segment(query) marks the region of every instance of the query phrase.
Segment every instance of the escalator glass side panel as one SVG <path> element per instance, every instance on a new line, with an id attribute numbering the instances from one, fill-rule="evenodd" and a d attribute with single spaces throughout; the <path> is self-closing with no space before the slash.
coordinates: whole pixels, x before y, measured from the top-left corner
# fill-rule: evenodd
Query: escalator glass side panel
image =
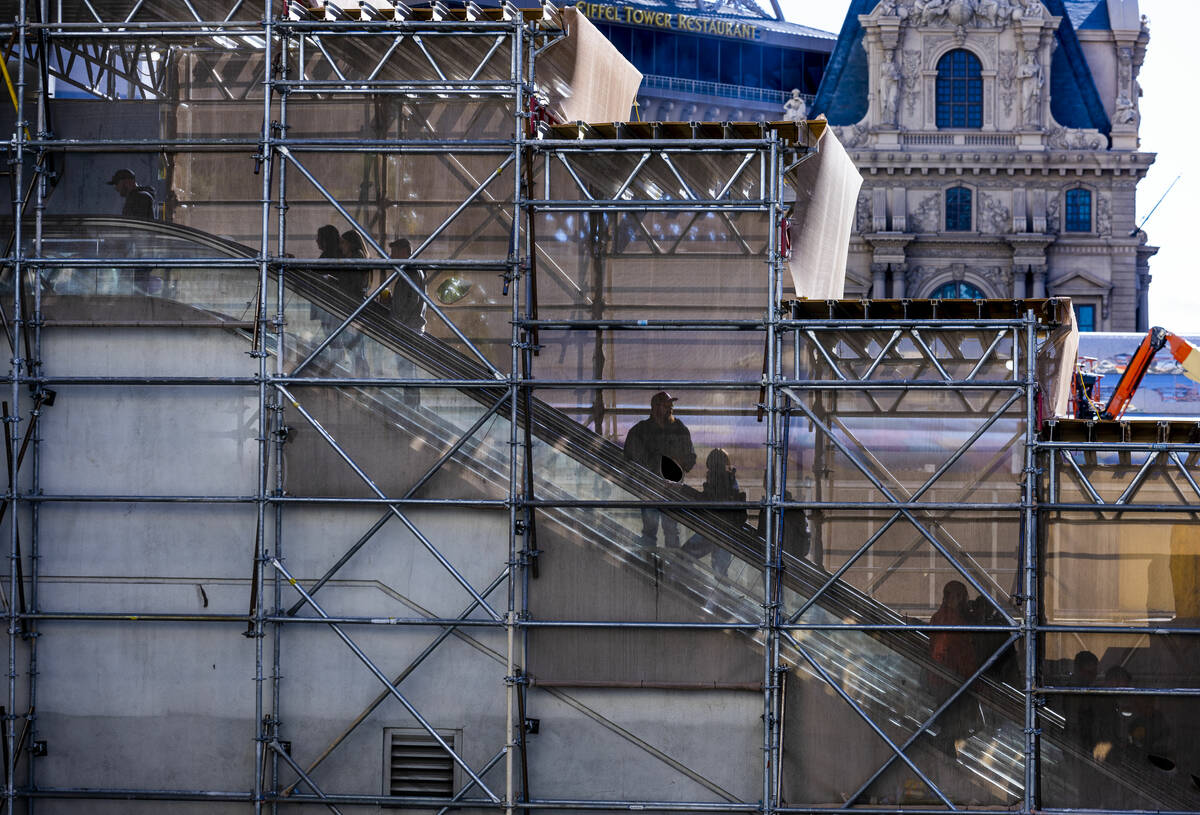
<path id="1" fill-rule="evenodd" d="M 307 298 L 289 293 L 285 302 L 285 369 L 291 370 L 325 343 L 325 347 L 317 353 L 302 375 L 337 378 L 433 379 L 434 375 L 386 345 L 365 329 L 364 320 L 355 321 L 342 330 L 338 330 L 346 315 L 343 309 L 334 311 Z M 373 314 L 387 315 L 384 307 L 372 303 L 369 307 Z M 328 276 L 331 286 L 338 286 L 336 278 Z"/>
<path id="2" fill-rule="evenodd" d="M 802 641 L 806 651 L 819 663 L 838 691 L 812 669 L 802 669 L 789 676 L 785 707 L 784 762 L 793 805 L 838 803 L 864 806 L 896 804 L 942 805 L 941 799 L 918 773 L 917 769 L 949 800 L 960 805 L 1008 805 L 1019 798 L 1023 764 L 1022 731 L 1008 710 L 999 709 L 976 691 L 980 679 L 959 694 L 964 678 L 947 669 L 906 671 L 893 653 L 876 660 L 853 651 L 822 648 L 817 631 Z M 839 772 L 829 773 L 819 756 L 822 734 L 850 735 L 854 748 L 839 754 Z M 998 657 L 994 671 L 1012 659 L 1007 647 Z M 884 737 L 898 747 L 917 770 L 899 758 Z M 793 720 L 795 707 L 805 711 L 803 722 Z M 949 706 L 934 718 L 934 710 L 948 702 Z"/>
<path id="3" fill-rule="evenodd" d="M 1062 712 L 1065 718 L 1065 746 L 1060 761 L 1043 762 L 1042 795 L 1045 806 L 1066 808 L 1195 810 L 1200 804 L 1200 758 L 1197 735 L 1200 726 L 1200 701 L 1195 697 L 1139 695 L 1081 695 L 1047 696 L 1048 708 Z M 1046 753 L 1053 757 L 1056 751 L 1052 746 Z"/>
<path id="4" fill-rule="evenodd" d="M 412 498 L 483 498 L 501 500 L 508 494 L 508 421 L 502 414 L 485 417 L 486 407 L 458 390 L 442 388 L 345 387 L 341 388 L 293 386 L 289 390 L 303 408 L 322 426 L 387 497 L 402 498 L 422 482 Z M 290 406 L 285 409 L 285 422 L 298 432 L 290 434 L 285 450 L 288 467 L 286 489 L 293 495 L 318 496 L 376 497 L 366 483 L 314 429 Z M 423 480 L 481 418 L 484 422 L 461 443 L 447 462 Z"/>
<path id="5" fill-rule="evenodd" d="M 930 619 L 943 605 L 951 583 L 961 595 L 962 614 L 945 624 L 1001 624 L 1000 608 L 1014 614 L 1009 598 L 1016 584 L 1019 552 L 1019 518 L 1015 512 L 985 512 L 916 511 L 911 518 L 884 510 L 862 511 L 832 510 L 809 513 L 809 541 L 820 541 L 820 555 L 829 570 L 841 572 L 841 581 L 909 619 Z M 810 542 L 809 559 L 816 557 Z M 945 550 L 935 547 L 930 537 Z"/>
<path id="6" fill-rule="evenodd" d="M 1172 635 L 1167 627 L 1166 633 L 1149 636 L 1141 633 L 1093 632 L 1049 632 L 1043 635 L 1042 683 L 1046 686 L 1200 690 L 1200 678 L 1195 669 L 1200 662 L 1200 635 L 1180 633 Z"/>

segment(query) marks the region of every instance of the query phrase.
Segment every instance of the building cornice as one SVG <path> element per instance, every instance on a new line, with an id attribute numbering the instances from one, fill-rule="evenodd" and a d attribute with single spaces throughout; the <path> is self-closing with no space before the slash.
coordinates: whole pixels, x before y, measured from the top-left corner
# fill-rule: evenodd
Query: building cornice
<path id="1" fill-rule="evenodd" d="M 850 157 L 864 176 L 878 174 L 980 176 L 988 175 L 1023 176 L 1129 176 L 1141 180 L 1157 156 L 1153 153 L 1124 151 L 1064 151 L 1046 152 L 1000 151 L 976 152 L 963 151 L 949 152 L 921 152 L 898 150 L 882 151 L 850 151 Z"/>

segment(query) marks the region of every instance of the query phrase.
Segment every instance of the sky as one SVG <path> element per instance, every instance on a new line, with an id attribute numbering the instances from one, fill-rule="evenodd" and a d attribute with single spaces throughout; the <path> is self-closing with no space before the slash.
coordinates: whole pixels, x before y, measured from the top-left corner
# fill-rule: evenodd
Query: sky
<path id="1" fill-rule="evenodd" d="M 1178 334 L 1200 334 L 1200 276 L 1196 272 L 1190 242 L 1200 225 L 1189 222 L 1192 215 L 1200 216 L 1200 157 L 1197 137 L 1200 133 L 1200 110 L 1193 82 L 1200 81 L 1200 50 L 1196 43 L 1196 32 L 1200 31 L 1200 3 L 1195 0 L 1139 0 L 1140 11 L 1150 20 L 1150 42 L 1139 80 L 1144 92 L 1141 101 L 1141 150 L 1158 154 L 1155 162 L 1138 187 L 1138 218 L 1140 224 L 1178 176 L 1179 180 L 1145 225 L 1150 244 L 1161 248 L 1151 260 L 1150 321 Z M 833 32 L 839 32 L 850 0 L 779 0 L 788 20 Z"/>

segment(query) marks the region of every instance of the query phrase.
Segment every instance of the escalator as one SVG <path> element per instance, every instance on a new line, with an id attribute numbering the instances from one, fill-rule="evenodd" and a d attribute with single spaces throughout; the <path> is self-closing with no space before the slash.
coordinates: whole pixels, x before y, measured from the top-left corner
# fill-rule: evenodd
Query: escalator
<path id="1" fill-rule="evenodd" d="M 762 617 L 761 571 L 764 543 L 749 526 L 731 524 L 716 510 L 677 508 L 662 510 L 688 534 L 698 534 L 733 556 L 731 569 L 720 575 L 710 555 L 664 554 L 642 541 L 636 509 L 546 507 L 537 510 L 538 525 L 617 560 L 621 567 L 668 584 L 676 596 L 714 621 L 756 622 Z M 815 676 L 801 648 L 898 744 L 909 741 L 933 756 L 944 746 L 943 718 L 926 723 L 947 694 L 930 686 L 952 687 L 962 681 L 931 659 L 929 637 L 914 630 L 823 629 L 806 631 L 801 643 L 785 644 L 783 655 L 799 675 Z M 534 446 L 534 495 L 548 501 L 600 500 L 618 504 L 695 501 L 696 494 L 625 460 L 621 448 L 540 400 L 517 404 L 517 422 L 528 422 Z M 937 761 L 955 767 L 986 793 L 985 802 L 1004 806 L 1019 800 L 1024 783 L 1024 695 L 996 674 L 980 677 L 954 707 L 970 709 L 969 719 Z M 66 276 L 59 272 L 43 277 L 48 315 L 61 302 L 98 298 L 168 301 L 225 322 L 250 320 L 255 292 L 255 275 L 180 267 L 135 277 L 132 270 L 79 269 Z M 446 450 L 506 394 L 505 386 L 423 389 L 416 401 L 404 389 L 339 385 L 336 394 L 405 436 Z M 105 257 L 143 257 L 253 257 L 253 250 L 184 228 L 111 218 L 93 218 L 46 226 L 47 254 Z M 404 366 L 372 375 L 477 381 L 493 379 L 487 369 L 443 341 L 394 321 L 384 307 L 370 303 L 347 329 L 375 349 L 376 357 L 404 360 Z M 1133 790 L 1149 808 L 1180 811 L 1197 807 L 1195 785 L 1167 782 L 1134 756 L 1118 756 L 1108 763 L 1094 763 L 1069 736 L 1063 717 L 1047 708 L 1040 709 L 1044 765 L 1069 761 L 1090 767 L 1072 781 Z M 343 321 L 358 305 L 327 276 L 295 270 L 287 275 L 289 353 L 307 356 L 322 339 L 322 331 Z M 906 619 L 844 581 L 836 581 L 803 618 L 808 625 L 904 625 Z M 505 429 L 498 444 L 470 438 L 453 458 L 485 495 L 504 495 L 511 476 Z M 805 559 L 784 553 L 782 607 L 796 610 L 830 579 L 829 573 Z M 351 355 L 318 354 L 306 374 L 344 378 L 358 375 Z M 1042 786 L 1067 783 L 1058 773 L 1046 773 Z M 250 339 L 251 328 L 230 326 Z M 572 472 L 570 479 L 543 474 Z M 493 419 L 504 425 L 504 408 Z"/>

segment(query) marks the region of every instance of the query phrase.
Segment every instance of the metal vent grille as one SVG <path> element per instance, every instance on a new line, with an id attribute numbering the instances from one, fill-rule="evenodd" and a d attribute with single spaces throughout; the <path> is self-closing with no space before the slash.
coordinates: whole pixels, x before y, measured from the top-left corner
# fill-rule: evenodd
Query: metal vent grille
<path id="1" fill-rule="evenodd" d="M 454 789 L 454 764 L 449 754 L 427 732 L 390 729 L 385 731 L 388 795 L 400 797 L 452 797 Z M 451 748 L 456 748 L 455 733 L 439 733 Z"/>

